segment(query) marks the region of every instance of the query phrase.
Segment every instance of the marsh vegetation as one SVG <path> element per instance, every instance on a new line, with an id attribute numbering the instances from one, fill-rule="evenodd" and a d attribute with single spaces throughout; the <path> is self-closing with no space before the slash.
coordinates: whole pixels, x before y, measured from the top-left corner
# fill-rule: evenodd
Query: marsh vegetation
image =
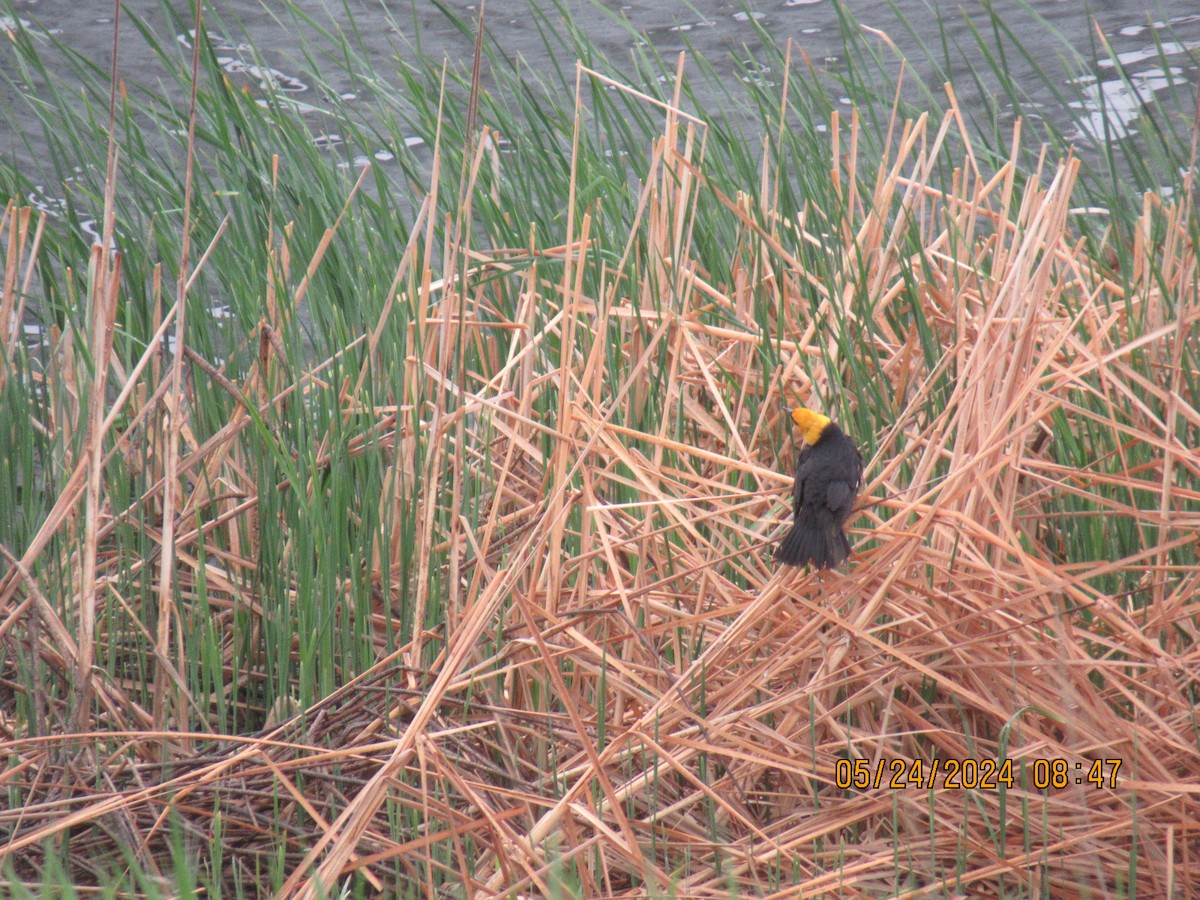
<path id="1" fill-rule="evenodd" d="M 69 886 L 81 893 L 465 896 L 1167 895 L 1199 882 L 1200 441 L 1195 119 L 1155 105 L 1138 143 L 1094 146 L 1085 162 L 1044 120 L 1024 120 L 1016 85 L 1008 122 L 968 123 L 953 92 L 879 83 L 896 66 L 885 38 L 846 27 L 847 72 L 830 73 L 764 35 L 772 80 L 743 80 L 730 98 L 761 118 L 753 141 L 693 102 L 688 77 L 706 78 L 703 59 L 606 62 L 553 10 L 538 25 L 578 64 L 542 84 L 483 40 L 478 67 L 421 63 L 376 71 L 342 35 L 343 60 L 374 98 L 369 120 L 346 111 L 337 148 L 322 144 L 282 91 L 234 83 L 205 39 L 194 55 L 127 18 L 122 25 L 155 47 L 192 107 L 77 61 L 83 97 L 38 68 L 42 45 L 18 27 L 10 40 L 29 77 L 66 198 L 58 217 L 33 211 L 24 174 L 0 163 L 0 337 L 0 747 L 4 751 L 0 836 L 5 892 L 20 895 Z M 787 406 L 824 409 L 858 441 L 867 465 L 848 565 L 820 574 L 773 566 L 769 549 L 787 527 L 794 457 Z M 973 783 L 963 759 L 1007 768 L 1008 777 Z M 1003 83 L 1003 61 L 980 52 L 975 61 Z M 95 218 L 98 242 L 74 226 Z"/>

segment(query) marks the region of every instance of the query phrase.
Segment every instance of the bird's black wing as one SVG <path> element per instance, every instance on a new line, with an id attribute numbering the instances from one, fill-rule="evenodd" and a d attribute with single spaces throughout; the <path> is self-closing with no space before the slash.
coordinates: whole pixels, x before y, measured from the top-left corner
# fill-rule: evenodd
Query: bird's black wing
<path id="1" fill-rule="evenodd" d="M 843 480 L 831 480 L 827 486 L 825 501 L 830 510 L 838 514 L 848 513 L 853 502 L 856 491 L 851 483 Z"/>
<path id="2" fill-rule="evenodd" d="M 811 455 L 812 448 L 806 445 L 800 452 L 797 464 L 797 470 L 794 485 L 794 506 L 793 513 L 794 517 L 799 517 L 803 505 L 805 482 L 807 478 L 808 470 L 807 464 Z"/>
<path id="3" fill-rule="evenodd" d="M 861 485 L 863 466 L 861 455 L 848 439 L 844 446 L 849 451 L 839 460 L 838 471 L 832 474 L 827 484 L 825 500 L 827 506 L 842 518 L 848 516 Z"/>

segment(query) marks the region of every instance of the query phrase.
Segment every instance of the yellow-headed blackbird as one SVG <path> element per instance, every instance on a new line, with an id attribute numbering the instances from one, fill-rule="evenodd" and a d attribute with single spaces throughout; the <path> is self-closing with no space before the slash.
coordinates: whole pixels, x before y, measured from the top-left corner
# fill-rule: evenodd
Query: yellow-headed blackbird
<path id="1" fill-rule="evenodd" d="M 794 525 L 775 552 L 775 559 L 790 566 L 810 564 L 818 568 L 830 568 L 839 564 L 849 556 L 850 545 L 843 531 L 860 487 L 863 470 L 861 455 L 850 438 L 826 416 L 802 407 L 792 410 L 791 418 L 800 431 L 805 445 L 799 455 L 794 490 Z"/>

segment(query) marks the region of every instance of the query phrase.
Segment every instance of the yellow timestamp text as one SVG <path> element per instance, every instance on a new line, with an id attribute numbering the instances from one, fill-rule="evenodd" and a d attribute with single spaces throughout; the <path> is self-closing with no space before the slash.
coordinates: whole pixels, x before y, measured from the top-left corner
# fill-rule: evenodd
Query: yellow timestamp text
<path id="1" fill-rule="evenodd" d="M 884 788 L 895 790 L 941 787 L 950 790 L 993 790 L 1025 786 L 1038 790 L 1063 789 L 1073 785 L 1115 789 L 1122 760 L 1118 758 L 1072 761 L 1062 758 L 1037 758 L 1016 763 L 1011 759 L 935 758 L 929 761 L 892 759 L 875 761 L 838 759 L 835 765 L 835 783 L 838 788 L 862 790 Z"/>

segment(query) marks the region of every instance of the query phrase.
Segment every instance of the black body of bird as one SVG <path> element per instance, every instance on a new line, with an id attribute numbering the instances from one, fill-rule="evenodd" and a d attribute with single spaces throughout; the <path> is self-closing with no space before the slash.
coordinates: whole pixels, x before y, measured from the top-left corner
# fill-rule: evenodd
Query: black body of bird
<path id="1" fill-rule="evenodd" d="M 806 408 L 792 410 L 791 418 L 802 433 L 805 444 L 799 455 L 794 490 L 794 523 L 792 529 L 775 550 L 776 561 L 795 566 L 810 564 L 818 569 L 831 568 L 843 562 L 850 554 L 850 544 L 842 529 L 851 513 L 861 482 L 863 467 L 861 455 L 851 439 L 827 417 Z"/>

